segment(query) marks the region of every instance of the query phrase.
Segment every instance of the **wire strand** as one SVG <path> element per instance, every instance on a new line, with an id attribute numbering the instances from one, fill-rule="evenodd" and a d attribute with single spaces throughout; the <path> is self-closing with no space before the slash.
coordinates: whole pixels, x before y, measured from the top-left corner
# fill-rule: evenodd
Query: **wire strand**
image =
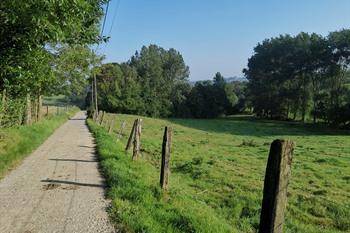
<path id="1" fill-rule="evenodd" d="M 106 12 L 104 16 L 103 22 L 100 34 L 100 38 L 102 38 L 105 26 L 108 13 L 109 5 L 110 1 L 108 1 L 107 4 L 106 8 Z M 95 51 L 96 53 L 99 47 L 100 43 L 98 43 L 96 47 Z"/>
<path id="2" fill-rule="evenodd" d="M 110 37 L 111 35 L 112 30 L 114 26 L 114 24 L 118 15 L 119 6 L 121 1 L 122 0 L 118 0 L 113 16 L 111 25 L 108 33 L 107 36 Z M 102 53 L 104 53 L 108 45 L 108 43 L 106 43 L 102 51 Z"/>

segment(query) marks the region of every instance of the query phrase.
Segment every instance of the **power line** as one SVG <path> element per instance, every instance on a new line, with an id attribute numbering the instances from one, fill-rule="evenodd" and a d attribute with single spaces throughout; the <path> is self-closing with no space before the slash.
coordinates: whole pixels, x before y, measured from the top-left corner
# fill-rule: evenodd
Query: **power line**
<path id="1" fill-rule="evenodd" d="M 105 26 L 108 13 L 109 5 L 110 0 L 109 2 L 108 0 L 106 8 L 106 12 L 104 16 L 103 22 L 100 34 L 100 38 L 102 38 Z M 96 48 L 95 51 L 96 53 L 99 47 L 99 43 L 98 43 Z"/>
<path id="2" fill-rule="evenodd" d="M 121 0 L 118 0 L 115 10 L 113 17 L 112 22 L 110 29 L 108 33 L 108 35 L 111 35 L 111 32 L 114 25 L 114 23 L 116 19 L 118 13 L 119 7 Z"/>
<path id="3" fill-rule="evenodd" d="M 92 87 L 92 99 L 96 100 L 95 101 L 95 109 L 94 115 L 97 114 L 98 110 L 97 95 L 97 86 L 96 75 L 94 72 L 93 77 L 93 83 L 91 89 Z M 108 0 L 106 8 L 106 12 L 104 16 L 102 27 L 100 34 L 100 38 L 102 38 L 108 13 L 109 6 L 109 2 Z M 99 45 L 99 42 L 97 45 L 94 53 L 96 53 L 98 49 Z M 93 97 L 94 94 L 94 99 Z M 93 103 L 92 104 L 93 106 Z"/>
<path id="4" fill-rule="evenodd" d="M 108 33 L 107 36 L 110 37 L 111 35 L 112 30 L 118 14 L 119 7 L 121 0 L 118 0 L 117 4 L 116 5 L 115 10 L 113 14 L 112 22 Z M 103 49 L 103 53 L 104 52 L 107 46 L 107 43 L 106 43 Z"/>
<path id="5" fill-rule="evenodd" d="M 101 36 L 100 34 L 101 38 L 102 38 L 104 30 L 107 17 L 108 13 L 109 6 L 109 2 L 108 0 L 106 8 L 106 12 L 104 16 L 103 25 L 102 24 Z"/>

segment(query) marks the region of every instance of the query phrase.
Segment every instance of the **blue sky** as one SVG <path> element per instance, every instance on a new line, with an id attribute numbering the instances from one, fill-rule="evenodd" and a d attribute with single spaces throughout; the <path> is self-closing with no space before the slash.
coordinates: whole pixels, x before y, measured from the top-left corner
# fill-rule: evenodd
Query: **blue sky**
<path id="1" fill-rule="evenodd" d="M 315 32 L 326 36 L 328 32 L 350 27 L 350 0 L 219 0 L 111 0 L 104 35 L 111 35 L 110 41 L 100 47 L 99 52 L 106 55 L 106 62 L 125 62 L 138 50 L 144 45 L 156 44 L 165 48 L 174 48 L 182 54 L 186 63 L 190 68 L 190 80 L 198 80 L 211 79 L 218 70 L 226 77 L 235 76 L 242 76 L 242 69 L 246 67 L 247 59 L 252 55 L 255 45 L 265 39 L 283 34 L 290 34 L 294 35 L 302 31 L 307 32 Z M 117 8 L 118 8 L 112 30 L 111 26 Z"/>

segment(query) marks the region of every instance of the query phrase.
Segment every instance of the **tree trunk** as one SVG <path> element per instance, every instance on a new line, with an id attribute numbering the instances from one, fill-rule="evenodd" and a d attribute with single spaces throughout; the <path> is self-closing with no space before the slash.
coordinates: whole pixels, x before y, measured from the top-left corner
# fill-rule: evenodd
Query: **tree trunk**
<path id="1" fill-rule="evenodd" d="M 37 113 L 37 121 L 40 121 L 41 120 L 42 104 L 42 95 L 39 94 L 37 98 L 37 107 L 36 111 L 37 109 L 36 115 Z"/>
<path id="2" fill-rule="evenodd" d="M 90 108 L 91 110 L 90 117 L 92 117 L 93 121 L 95 121 L 97 116 L 97 112 L 94 107 L 94 81 L 92 78 L 91 83 L 91 99 Z"/>
<path id="3" fill-rule="evenodd" d="M 32 122 L 37 122 L 37 113 L 36 115 L 37 111 L 37 102 L 35 97 L 33 102 L 32 100 L 32 107 L 31 105 L 32 109 L 33 116 L 32 118 Z"/>
<path id="4" fill-rule="evenodd" d="M 26 100 L 26 106 L 25 121 L 25 125 L 30 125 L 32 121 L 31 116 L 32 107 L 31 104 L 31 98 L 29 93 L 27 93 Z"/>
<path id="5" fill-rule="evenodd" d="M 316 124 L 317 117 L 316 116 L 316 106 L 315 97 L 313 100 L 313 124 Z"/>
<path id="6" fill-rule="evenodd" d="M 306 112 L 305 114 L 305 109 L 303 105 L 302 114 L 302 121 L 304 124 L 305 120 L 305 116 Z"/>
<path id="7" fill-rule="evenodd" d="M 6 89 L 3 90 L 2 99 L 2 105 L 5 106 L 6 102 Z"/>
<path id="8" fill-rule="evenodd" d="M 95 91 L 94 95 L 95 99 L 95 111 L 98 112 L 98 108 L 97 95 L 98 95 L 97 90 L 97 85 L 96 74 L 94 74 L 94 85 Z"/>
<path id="9" fill-rule="evenodd" d="M 1 111 L 0 114 L 1 114 L 0 117 L 0 126 L 2 125 L 2 121 L 6 113 L 5 114 L 6 110 L 6 89 L 4 89 L 2 95 Z"/>

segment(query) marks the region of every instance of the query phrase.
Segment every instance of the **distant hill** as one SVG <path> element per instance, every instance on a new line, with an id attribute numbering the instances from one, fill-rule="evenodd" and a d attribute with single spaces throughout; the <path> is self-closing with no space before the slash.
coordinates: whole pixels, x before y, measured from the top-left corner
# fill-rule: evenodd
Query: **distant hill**
<path id="1" fill-rule="evenodd" d="M 231 77 L 225 78 L 226 82 L 232 82 L 234 81 L 243 82 L 248 80 L 244 77 L 240 77 L 234 76 L 235 77 Z"/>
<path id="2" fill-rule="evenodd" d="M 244 77 L 232 76 L 234 77 L 229 77 L 225 78 L 225 81 L 228 82 L 233 82 L 235 81 L 240 82 L 244 82 L 248 80 Z M 209 81 L 209 80 L 199 80 L 195 81 L 190 81 L 190 84 L 193 85 L 197 82 L 202 81 Z M 212 81 L 211 79 L 210 82 L 211 81 Z"/>

